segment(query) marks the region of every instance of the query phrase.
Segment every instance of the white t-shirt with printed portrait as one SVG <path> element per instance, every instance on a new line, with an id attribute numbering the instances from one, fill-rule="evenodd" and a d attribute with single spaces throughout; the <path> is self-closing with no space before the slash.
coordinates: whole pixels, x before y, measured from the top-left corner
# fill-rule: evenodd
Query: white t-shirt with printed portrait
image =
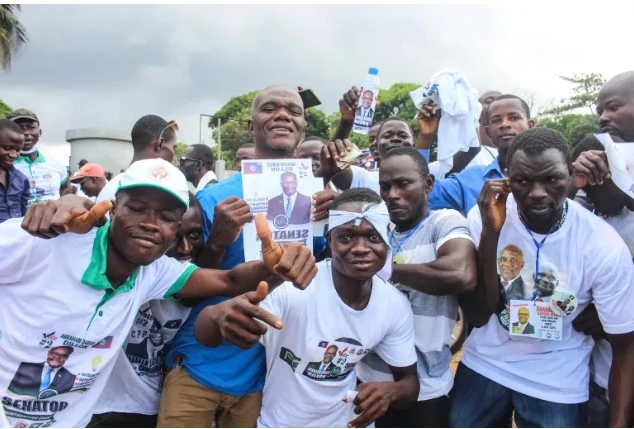
<path id="1" fill-rule="evenodd" d="M 508 320 L 503 317 L 505 305 L 501 302 L 497 314 L 493 314 L 485 327 L 474 329 L 465 343 L 462 363 L 482 375 L 506 387 L 535 398 L 558 403 L 580 403 L 588 400 L 589 362 L 594 340 L 571 327 L 573 320 L 593 299 L 605 331 L 612 334 L 622 334 L 634 331 L 634 269 L 631 256 L 625 244 L 613 228 L 575 202 L 568 199 L 568 209 L 565 221 L 559 229 L 548 236 L 540 251 L 540 267 L 548 263 L 557 267 L 558 284 L 554 291 L 566 290 L 575 295 L 577 302 L 576 310 L 561 319 L 562 329 L 560 340 L 532 338 L 509 334 Z M 536 245 L 520 219 L 513 196 L 508 196 L 506 220 L 500 234 L 497 257 L 507 245 L 513 245 L 522 250 L 525 264 L 521 274 L 528 289 L 524 302 L 530 306 L 534 285 L 533 276 L 536 264 Z M 482 227 L 479 209 L 476 205 L 468 214 L 469 227 L 475 242 L 479 244 Z M 541 242 L 543 235 L 532 233 L 536 241 Z M 502 328 L 506 319 L 507 328 Z M 536 325 L 531 317 L 530 323 Z"/>
<path id="2" fill-rule="evenodd" d="M 165 256 L 150 264 L 140 268 L 125 282 L 116 289 L 112 288 L 105 275 L 109 223 L 84 235 L 66 233 L 54 239 L 44 240 L 30 236 L 19 227 L 22 219 L 16 218 L 0 224 L 0 252 L 3 256 L 0 266 L 0 330 L 0 392 L 4 409 L 11 426 L 26 427 L 84 427 L 88 422 L 141 306 L 150 300 L 170 297 L 181 289 L 196 267 Z M 49 382 L 41 375 L 52 354 L 57 354 L 57 361 L 63 364 Z"/>
<path id="3" fill-rule="evenodd" d="M 317 276 L 305 290 L 296 289 L 291 283 L 285 283 L 277 288 L 261 303 L 261 307 L 274 314 L 283 321 L 284 327 L 280 331 L 270 327 L 261 340 L 266 350 L 267 372 L 258 427 L 346 427 L 351 418 L 353 406 L 342 401 L 348 390 L 356 390 L 356 364 L 372 350 L 391 366 L 406 367 L 416 363 L 412 310 L 406 298 L 392 286 L 375 276 L 368 305 L 362 310 L 355 310 L 344 303 L 336 292 L 332 278 L 330 260 L 319 262 Z"/>

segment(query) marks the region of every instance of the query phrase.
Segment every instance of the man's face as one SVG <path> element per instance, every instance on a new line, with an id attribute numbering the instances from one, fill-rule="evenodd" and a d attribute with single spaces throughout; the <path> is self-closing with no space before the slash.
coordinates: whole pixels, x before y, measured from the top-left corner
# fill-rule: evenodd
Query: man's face
<path id="1" fill-rule="evenodd" d="M 173 246 L 166 252 L 167 256 L 173 257 L 182 262 L 195 262 L 199 256 L 204 246 L 203 229 L 203 218 L 201 210 L 198 207 L 190 206 L 186 213 L 184 214 Z"/>
<path id="2" fill-rule="evenodd" d="M 109 239 L 114 249 L 120 255 L 127 261 L 135 265 L 144 266 L 156 260 L 165 253 L 172 244 L 176 236 L 180 223 L 186 208 L 174 198 L 165 192 L 151 187 L 138 187 L 117 192 L 117 203 L 114 213 L 109 233 Z"/>
<path id="3" fill-rule="evenodd" d="M 237 171 L 241 171 L 241 162 L 244 160 L 248 160 L 255 159 L 255 147 L 242 147 L 244 148 L 239 148 L 237 152 L 236 153 L 236 163 Z"/>
<path id="4" fill-rule="evenodd" d="M 253 133 L 256 146 L 263 146 L 270 150 L 292 154 L 296 147 L 304 138 L 305 123 L 303 103 L 297 91 L 290 88 L 280 87 L 263 92 L 259 96 L 259 101 L 255 109 L 253 117 L 249 124 L 249 130 Z"/>
<path id="5" fill-rule="evenodd" d="M 380 124 L 374 124 L 371 129 L 368 135 L 369 146 L 368 147 L 372 155 L 375 159 L 379 158 L 378 146 L 377 148 L 376 140 L 379 128 L 380 128 Z"/>
<path id="6" fill-rule="evenodd" d="M 28 151 L 32 149 L 34 145 L 38 142 L 41 135 L 41 131 L 40 127 L 39 122 L 26 119 L 20 119 L 15 121 L 22 129 L 24 136 L 24 142 L 23 151 Z"/>
<path id="7" fill-rule="evenodd" d="M 433 178 L 428 175 L 422 176 L 416 163 L 408 156 L 394 156 L 384 160 L 381 165 L 379 173 L 379 183 L 381 196 L 387 206 L 390 216 L 390 220 L 401 230 L 408 230 L 427 211 L 428 197 L 433 185 Z"/>
<path id="8" fill-rule="evenodd" d="M 365 91 L 362 96 L 362 104 L 363 108 L 367 110 L 371 107 L 373 100 L 373 93 L 370 91 Z"/>
<path id="9" fill-rule="evenodd" d="M 414 146 L 414 138 L 409 127 L 405 122 L 398 120 L 392 120 L 387 122 L 384 122 L 381 128 L 381 134 L 377 136 L 377 145 L 380 158 L 385 159 L 387 154 L 394 148 L 406 146 Z"/>
<path id="10" fill-rule="evenodd" d="M 528 308 L 523 307 L 518 310 L 518 319 L 521 324 L 525 324 L 528 322 L 530 315 Z"/>
<path id="11" fill-rule="evenodd" d="M 329 242 L 332 258 L 332 267 L 343 276 L 353 280 L 369 280 L 384 266 L 387 255 L 387 245 L 383 242 L 381 237 L 371 224 L 364 219 L 359 226 L 354 226 L 352 222 L 335 228 L 330 231 Z M 343 204 L 338 209 L 342 210 L 361 213 L 362 207 L 361 203 L 352 202 Z"/>
<path id="12" fill-rule="evenodd" d="M 5 169 L 10 168 L 13 163 L 17 158 L 24 145 L 24 135 L 7 129 L 0 131 L 0 168 Z"/>
<path id="13" fill-rule="evenodd" d="M 89 197 L 97 197 L 105 185 L 105 180 L 103 179 L 92 177 L 87 177 L 79 183 L 82 191 Z"/>
<path id="14" fill-rule="evenodd" d="M 548 227 L 557 220 L 556 218 L 566 199 L 571 179 L 571 173 L 563 155 L 558 149 L 548 149 L 540 154 L 529 156 L 522 150 L 518 150 L 510 161 L 508 169 L 512 193 L 518 206 L 531 225 Z"/>
<path id="15" fill-rule="evenodd" d="M 599 124 L 602 132 L 610 133 L 613 137 L 621 139 L 626 142 L 630 142 L 634 141 L 634 90 L 630 88 L 625 88 L 615 85 L 607 84 L 599 91 L 596 110 L 599 117 Z"/>
<path id="16" fill-rule="evenodd" d="M 185 177 L 187 181 L 192 182 L 196 179 L 195 178 L 196 168 L 201 161 L 196 160 L 192 153 L 193 149 L 189 148 L 186 151 L 183 157 L 180 161 L 179 169 Z"/>
<path id="17" fill-rule="evenodd" d="M 311 159 L 312 164 L 312 168 L 313 174 L 317 177 L 321 176 L 321 151 L 324 145 L 321 141 L 317 140 L 306 140 L 301 143 L 297 150 L 296 154 L 296 158 L 301 159 Z"/>
<path id="18" fill-rule="evenodd" d="M 63 366 L 66 362 L 71 353 L 69 349 L 65 347 L 54 347 L 49 350 L 47 354 L 47 363 L 50 367 L 55 369 Z"/>
<path id="19" fill-rule="evenodd" d="M 297 180 L 295 176 L 289 174 L 285 174 L 281 176 L 281 186 L 285 195 L 291 196 L 296 193 L 297 185 Z"/>
<path id="20" fill-rule="evenodd" d="M 518 277 L 525 264 L 524 261 L 523 256 L 509 250 L 504 250 L 498 259 L 498 268 L 501 275 L 504 280 L 510 281 Z"/>
<path id="21" fill-rule="evenodd" d="M 555 273 L 550 270 L 543 270 L 536 274 L 535 283 L 535 287 L 539 297 L 547 297 L 552 295 L 554 290 L 558 284 L 558 280 Z"/>
<path id="22" fill-rule="evenodd" d="M 529 119 L 526 112 L 522 106 L 522 103 L 517 99 L 504 99 L 493 101 L 488 108 L 488 124 L 486 127 L 486 131 L 494 146 L 501 150 L 508 150 L 515 137 L 526 129 L 534 127 L 534 121 Z"/>
<path id="23" fill-rule="evenodd" d="M 155 321 L 150 328 L 149 333 L 149 337 L 150 341 L 155 347 L 160 345 L 163 344 L 163 338 L 161 334 L 160 326 L 158 325 L 156 321 Z"/>
<path id="24" fill-rule="evenodd" d="M 334 358 L 335 356 L 336 358 L 337 348 L 335 347 L 328 347 L 325 353 L 324 352 L 323 362 L 327 364 L 330 364 Z"/>

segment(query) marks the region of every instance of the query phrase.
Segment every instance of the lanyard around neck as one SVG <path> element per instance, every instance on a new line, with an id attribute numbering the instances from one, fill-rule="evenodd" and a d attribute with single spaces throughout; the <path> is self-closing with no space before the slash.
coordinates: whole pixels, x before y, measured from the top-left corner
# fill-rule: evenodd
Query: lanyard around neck
<path id="1" fill-rule="evenodd" d="M 404 238 L 400 240 L 396 247 L 393 251 L 393 255 L 396 255 L 400 251 L 402 246 L 407 240 L 411 236 L 421 228 L 424 224 L 430 217 L 432 213 L 430 211 L 427 216 L 423 219 L 412 229 L 406 234 Z M 395 247 L 393 242 L 395 231 L 396 230 L 392 230 L 389 237 L 390 245 L 393 249 Z"/>

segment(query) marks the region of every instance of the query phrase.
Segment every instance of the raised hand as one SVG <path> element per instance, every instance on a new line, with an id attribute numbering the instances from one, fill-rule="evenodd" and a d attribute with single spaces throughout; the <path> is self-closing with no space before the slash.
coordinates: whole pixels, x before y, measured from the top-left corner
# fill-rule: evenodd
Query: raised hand
<path id="1" fill-rule="evenodd" d="M 487 230 L 497 232 L 501 230 L 506 218 L 506 204 L 507 198 L 511 191 L 510 185 L 508 179 L 494 179 L 486 182 L 481 191 L 478 198 L 478 204 L 481 214 L 483 230 Z"/>
<path id="2" fill-rule="evenodd" d="M 314 207 L 313 212 L 313 216 L 312 221 L 316 222 L 327 219 L 329 214 L 329 210 L 332 205 L 333 200 L 340 194 L 332 189 L 326 189 L 318 192 L 313 195 L 312 202 Z"/>
<path id="3" fill-rule="evenodd" d="M 354 86 L 346 92 L 339 101 L 339 106 L 342 120 L 354 120 L 355 115 L 361 93 L 358 87 Z"/>
<path id="4" fill-rule="evenodd" d="M 283 323 L 273 314 L 259 307 L 259 304 L 268 296 L 268 285 L 265 281 L 260 283 L 255 291 L 249 292 L 219 304 L 207 307 L 202 311 L 195 323 L 196 337 L 207 346 L 215 347 L 219 345 L 223 339 L 245 349 L 258 342 L 260 337 L 267 332 L 267 325 L 277 329 L 282 329 Z M 209 332 L 220 332 L 220 337 L 213 335 Z"/>
<path id="5" fill-rule="evenodd" d="M 607 157 L 604 151 L 596 150 L 590 150 L 581 153 L 577 159 L 573 162 L 573 176 L 575 183 L 575 185 L 579 190 L 587 185 L 603 184 L 603 179 L 610 179 L 611 177 L 607 162 Z"/>
<path id="6" fill-rule="evenodd" d="M 297 287 L 304 290 L 310 283 L 315 276 L 317 272 L 316 260 L 309 249 L 296 242 L 281 245 L 273 241 L 269 225 L 265 215 L 259 214 L 255 217 L 256 226 L 256 230 L 262 246 L 262 255 L 264 263 L 269 270 L 283 279 L 291 282 Z"/>
<path id="7" fill-rule="evenodd" d="M 438 132 L 438 128 L 441 115 L 441 111 L 437 108 L 437 104 L 432 101 L 427 104 L 423 105 L 419 111 L 416 118 L 419 128 L 421 135 L 429 136 L 433 135 L 435 136 Z"/>
<path id="8" fill-rule="evenodd" d="M 30 234 L 41 238 L 48 239 L 67 232 L 85 233 L 94 227 L 105 224 L 106 220 L 105 215 L 112 207 L 112 202 L 105 201 L 96 205 L 90 200 L 73 194 L 64 196 L 57 200 L 52 200 L 30 206 L 22 222 L 21 227 Z M 90 212 L 94 206 L 94 212 Z"/>
<path id="9" fill-rule="evenodd" d="M 236 197 L 229 197 L 216 205 L 214 209 L 214 220 L 208 242 L 214 246 L 220 248 L 225 248 L 232 244 L 238 237 L 244 225 L 253 219 L 248 203 L 244 200 Z"/>

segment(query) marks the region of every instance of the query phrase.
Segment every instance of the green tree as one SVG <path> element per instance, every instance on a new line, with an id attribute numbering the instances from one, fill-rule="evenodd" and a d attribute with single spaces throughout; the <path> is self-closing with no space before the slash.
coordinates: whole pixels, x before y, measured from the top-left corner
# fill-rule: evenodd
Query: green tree
<path id="1" fill-rule="evenodd" d="M 17 17 L 17 13 L 21 11 L 20 5 L 4 4 L 0 4 L 0 65 L 4 71 L 10 70 L 11 64 L 14 57 L 19 51 L 28 41 L 26 30 Z"/>
<path id="2" fill-rule="evenodd" d="M 538 121 L 537 126 L 547 127 L 558 131 L 564 135 L 570 148 L 574 148 L 587 134 L 599 133 L 599 128 L 596 115 L 586 114 L 577 114 L 571 113 L 552 117 L 543 118 Z"/>
<path id="3" fill-rule="evenodd" d="M 383 121 L 392 116 L 398 116 L 405 120 L 411 125 L 416 135 L 418 128 L 415 118 L 418 112 L 418 110 L 409 96 L 410 92 L 421 86 L 420 84 L 410 83 L 395 83 L 388 89 L 381 89 L 379 93 L 379 104 L 377 107 L 374 119 L 374 122 Z"/>
<path id="4" fill-rule="evenodd" d="M 320 110 L 313 108 L 311 108 L 305 111 L 306 125 L 305 136 L 316 136 L 321 137 L 327 139 L 330 137 L 329 133 L 330 129 L 328 119 L 325 113 Z"/>
<path id="5" fill-rule="evenodd" d="M 186 144 L 182 142 L 178 142 L 175 147 L 174 152 L 175 152 L 174 156 L 173 163 L 175 166 L 179 166 L 181 157 L 182 157 L 189 146 Z"/>
<path id="6" fill-rule="evenodd" d="M 2 100 L 0 98 L 0 119 L 5 119 L 11 113 L 13 109 Z"/>
<path id="7" fill-rule="evenodd" d="M 572 90 L 573 94 L 569 97 L 561 100 L 559 106 L 546 111 L 545 115 L 555 115 L 555 116 L 574 111 L 580 108 L 587 108 L 590 112 L 590 114 L 594 114 L 593 106 L 596 100 L 599 91 L 606 81 L 600 73 L 591 73 L 587 74 L 584 73 L 580 74 L 574 74 L 571 76 L 558 76 L 563 80 L 575 85 Z"/>

